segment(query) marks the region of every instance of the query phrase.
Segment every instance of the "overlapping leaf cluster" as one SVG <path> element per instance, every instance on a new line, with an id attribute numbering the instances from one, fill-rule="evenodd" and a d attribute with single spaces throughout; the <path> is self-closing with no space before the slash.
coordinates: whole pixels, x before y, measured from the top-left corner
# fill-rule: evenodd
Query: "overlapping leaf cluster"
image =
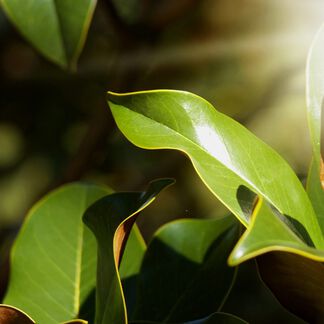
<path id="1" fill-rule="evenodd" d="M 306 190 L 294 172 L 281 156 L 234 120 L 218 112 L 210 103 L 192 93 L 170 90 L 160 90 L 123 94 L 108 93 L 108 101 L 118 127 L 133 144 L 146 149 L 173 149 L 186 153 L 203 182 L 234 216 L 211 220 L 179 220 L 159 228 L 147 247 L 135 223 L 138 213 L 150 204 L 161 191 L 173 182 L 167 179 L 153 181 L 144 193 L 113 193 L 109 188 L 78 183 L 65 186 L 47 196 L 30 211 L 12 250 L 10 282 L 6 296 L 0 308 L 0 322 L 21 323 L 93 323 L 97 324 L 158 323 L 273 323 L 280 321 L 298 323 L 304 323 L 281 306 L 260 279 L 256 265 L 251 259 L 271 251 L 289 252 L 316 261 L 324 262 L 324 209 L 322 143 L 322 111 L 324 92 L 324 26 L 319 32 L 310 52 L 307 69 L 307 102 L 313 154 Z M 83 45 L 96 3 L 92 0 L 80 0 L 74 15 L 69 14 L 76 8 L 74 1 L 0 0 L 4 10 L 21 32 L 44 55 L 54 62 L 64 67 L 74 67 Z M 322 270 L 306 262 L 294 271 L 307 268 L 322 277 Z M 322 298 L 316 305 L 317 320 L 323 319 Z M 279 271 L 287 273 L 289 262 Z M 48 28 L 38 29 L 45 21 Z M 246 228 L 241 236 L 241 225 Z M 307 295 L 318 296 L 307 290 Z"/>
<path id="2" fill-rule="evenodd" d="M 158 230 L 147 247 L 138 229 L 134 223 L 139 212 L 153 201 L 158 193 L 174 181 L 167 179 L 161 179 L 151 183 L 144 193 L 112 193 L 108 188 L 83 184 L 68 185 L 48 195 L 31 210 L 12 250 L 12 268 L 10 282 L 4 304 L 0 308 L 0 318 L 15 323 L 97 323 L 154 323 L 242 323 L 264 319 L 265 314 L 269 320 L 285 319 L 303 323 L 283 308 L 259 279 L 254 262 L 239 268 L 228 267 L 226 260 L 239 235 L 239 225 L 234 217 L 228 216 L 221 219 L 206 220 L 188 219 L 171 222 Z M 260 306 L 256 313 L 253 304 L 257 301 Z M 250 288 L 242 291 L 243 284 L 248 284 Z M 245 303 L 236 303 L 243 296 Z M 82 217 L 93 233 L 83 224 Z"/>

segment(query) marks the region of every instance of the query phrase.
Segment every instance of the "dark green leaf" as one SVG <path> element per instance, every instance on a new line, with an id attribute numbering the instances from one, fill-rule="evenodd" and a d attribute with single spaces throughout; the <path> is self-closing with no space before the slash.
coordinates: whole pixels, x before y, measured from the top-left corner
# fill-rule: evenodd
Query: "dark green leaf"
<path id="1" fill-rule="evenodd" d="M 307 80 L 306 84 L 307 88 L 307 97 L 308 119 L 311 137 L 313 152 L 313 157 L 308 177 L 307 186 L 307 190 L 316 212 L 323 232 L 324 232 L 324 192 L 323 188 L 324 184 L 324 167 L 322 159 L 323 155 L 324 139 L 322 126 L 324 117 L 323 107 L 324 93 L 324 64 L 323 60 L 324 50 L 324 24 L 316 36 L 309 54 L 307 68 Z M 323 182 L 321 184 L 321 176 Z"/>
<path id="2" fill-rule="evenodd" d="M 122 258 L 120 267 L 119 272 L 122 282 L 123 290 L 127 304 L 127 311 L 133 309 L 135 301 L 135 287 L 136 281 L 135 279 L 138 272 L 146 249 L 146 245 L 142 236 L 136 224 L 134 224 L 128 238 Z M 94 323 L 95 317 L 95 298 L 95 288 L 91 293 L 87 299 L 83 304 L 80 311 L 80 317 L 89 321 L 89 323 Z"/>
<path id="3" fill-rule="evenodd" d="M 47 58 L 63 67 L 69 66 L 74 67 L 83 47 L 94 10 L 96 4 L 96 0 L 25 0 L 1 0 L 2 6 L 5 12 L 26 39 L 27 39 Z"/>
<path id="4" fill-rule="evenodd" d="M 51 193 L 34 206 L 29 213 L 12 249 L 11 258 L 11 269 L 9 286 L 4 302 L 22 309 L 35 319 L 36 323 L 56 324 L 60 322 L 70 320 L 77 317 L 81 306 L 95 286 L 96 260 L 96 243 L 92 233 L 82 224 L 82 216 L 86 209 L 97 200 L 110 193 L 110 189 L 93 185 L 82 184 L 78 183 L 65 186 Z"/>
<path id="5" fill-rule="evenodd" d="M 292 254 L 277 252 L 272 252 L 258 257 L 258 263 L 262 278 L 271 289 L 282 304 L 294 313 L 304 319 L 309 323 L 322 323 L 324 318 L 324 264 Z"/>
<path id="6" fill-rule="evenodd" d="M 118 268 L 126 240 L 139 212 L 153 201 L 158 193 L 167 186 L 174 182 L 169 179 L 162 179 L 151 183 L 147 191 L 143 193 L 123 193 L 115 194 L 105 197 L 98 201 L 89 208 L 85 214 L 84 221 L 94 233 L 97 239 L 98 245 L 98 253 L 96 303 L 96 324 L 127 323 L 127 316 L 124 298 L 119 275 Z"/>

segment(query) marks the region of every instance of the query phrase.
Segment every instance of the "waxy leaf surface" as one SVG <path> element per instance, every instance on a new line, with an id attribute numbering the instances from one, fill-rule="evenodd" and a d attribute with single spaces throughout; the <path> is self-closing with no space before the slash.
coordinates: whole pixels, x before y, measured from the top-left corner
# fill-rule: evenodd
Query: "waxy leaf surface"
<path id="1" fill-rule="evenodd" d="M 192 321 L 184 323 L 185 324 L 247 324 L 249 323 L 231 314 L 220 312 L 208 316 L 209 317 L 205 318 L 200 320 Z"/>
<path id="2" fill-rule="evenodd" d="M 307 321 L 307 323 L 322 323 L 324 316 L 324 264 L 293 254 L 278 252 L 271 252 L 257 258 L 258 264 L 260 271 L 261 277 L 274 293 L 280 302 L 284 306 L 295 314 Z"/>
<path id="3" fill-rule="evenodd" d="M 15 307 L 7 305 L 1 304 L 0 305 L 0 323 L 3 324 L 35 324 L 34 320 L 31 318 L 25 313 L 19 309 Z"/>
<path id="4" fill-rule="evenodd" d="M 167 179 L 163 179 L 152 182 L 146 192 L 140 193 L 121 193 L 110 195 L 101 199 L 92 205 L 86 212 L 84 216 L 84 221 L 96 236 L 98 247 L 97 281 L 96 298 L 96 313 L 95 324 L 106 324 L 117 323 L 124 324 L 128 323 L 126 307 L 118 269 L 125 245 L 130 231 L 134 223 L 139 212 L 153 201 L 158 193 L 167 186 L 173 183 L 173 180 Z"/>
<path id="5" fill-rule="evenodd" d="M 249 243 L 248 249 L 236 249 L 238 253 L 229 260 L 234 265 L 267 251 L 278 250 L 294 252 L 318 260 L 324 260 L 324 242 L 320 226 L 308 196 L 296 175 L 285 161 L 273 150 L 236 121 L 218 112 L 211 104 L 199 97 L 187 92 L 168 90 L 151 91 L 123 94 L 108 93 L 108 101 L 114 117 L 119 128 L 132 143 L 140 147 L 148 149 L 175 149 L 186 153 L 191 160 L 196 171 L 206 185 L 248 229 Z M 250 202 L 246 202 L 239 197 L 239 192 L 242 187 L 254 193 L 273 207 L 271 213 L 265 209 L 260 209 L 254 215 L 254 221 L 246 211 Z M 258 231 L 252 229 L 257 223 Z M 261 217 L 263 212 L 267 213 L 266 217 Z"/>
<path id="6" fill-rule="evenodd" d="M 111 192 L 109 188 L 92 185 L 74 183 L 76 184 L 67 185 L 51 193 L 34 206 L 29 213 L 16 240 L 11 253 L 11 270 L 8 290 L 3 302 L 18 307 L 27 313 L 38 323 L 55 324 L 77 318 L 81 306 L 95 287 L 96 265 L 96 243 L 95 238 L 89 229 L 85 227 L 82 221 L 82 217 L 87 208 L 96 201 Z"/>
<path id="7" fill-rule="evenodd" d="M 96 0 L 4 0 L 0 0 L 3 10 L 25 38 L 29 41 L 46 57 L 55 63 L 63 67 L 75 67 L 78 58 L 83 47 L 88 30 L 96 4 Z"/>

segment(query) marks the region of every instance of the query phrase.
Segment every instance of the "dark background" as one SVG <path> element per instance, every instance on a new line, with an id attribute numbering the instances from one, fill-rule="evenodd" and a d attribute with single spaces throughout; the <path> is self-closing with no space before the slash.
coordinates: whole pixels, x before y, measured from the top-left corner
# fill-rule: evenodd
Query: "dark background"
<path id="1" fill-rule="evenodd" d="M 145 151 L 134 147 L 126 141 L 116 127 L 105 101 L 106 90 L 123 92 L 159 88 L 189 90 L 209 100 L 216 108 L 241 122 L 281 153 L 289 162 L 301 178 L 305 177 L 310 159 L 310 151 L 305 108 L 305 68 L 307 53 L 313 37 L 324 19 L 324 4 L 322 0 L 153 0 L 133 1 L 117 1 L 99 0 L 83 53 L 76 72 L 64 71 L 47 61 L 25 41 L 0 11 L 0 257 L 0 269 L 12 239 L 31 205 L 50 190 L 66 182 L 84 180 L 108 185 L 117 191 L 141 190 L 151 180 L 157 177 L 175 177 L 178 184 L 161 195 L 159 199 L 141 218 L 140 225 L 146 238 L 162 223 L 180 217 L 195 217 L 204 218 L 222 216 L 226 211 L 202 184 L 186 158 L 177 152 Z"/>

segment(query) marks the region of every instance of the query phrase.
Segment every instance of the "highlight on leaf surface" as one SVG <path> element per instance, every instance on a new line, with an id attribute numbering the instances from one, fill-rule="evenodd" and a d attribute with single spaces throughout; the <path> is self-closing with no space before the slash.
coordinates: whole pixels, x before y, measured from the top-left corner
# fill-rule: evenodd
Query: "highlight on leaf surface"
<path id="1" fill-rule="evenodd" d="M 184 152 L 190 159 L 197 173 L 208 188 L 241 222 L 248 229 L 244 237 L 244 250 L 241 242 L 230 260 L 232 266 L 267 251 L 278 250 L 293 252 L 315 260 L 324 261 L 324 241 L 319 221 L 306 192 L 295 173 L 281 156 L 240 124 L 216 110 L 211 104 L 198 96 L 188 92 L 169 90 L 155 90 L 121 94 L 108 92 L 108 102 L 119 129 L 134 145 L 147 149 L 174 149 Z M 252 192 L 264 203 L 251 218 L 245 210 L 251 209 L 251 200 L 246 203 L 238 198 L 238 192 L 243 187 Z"/>

